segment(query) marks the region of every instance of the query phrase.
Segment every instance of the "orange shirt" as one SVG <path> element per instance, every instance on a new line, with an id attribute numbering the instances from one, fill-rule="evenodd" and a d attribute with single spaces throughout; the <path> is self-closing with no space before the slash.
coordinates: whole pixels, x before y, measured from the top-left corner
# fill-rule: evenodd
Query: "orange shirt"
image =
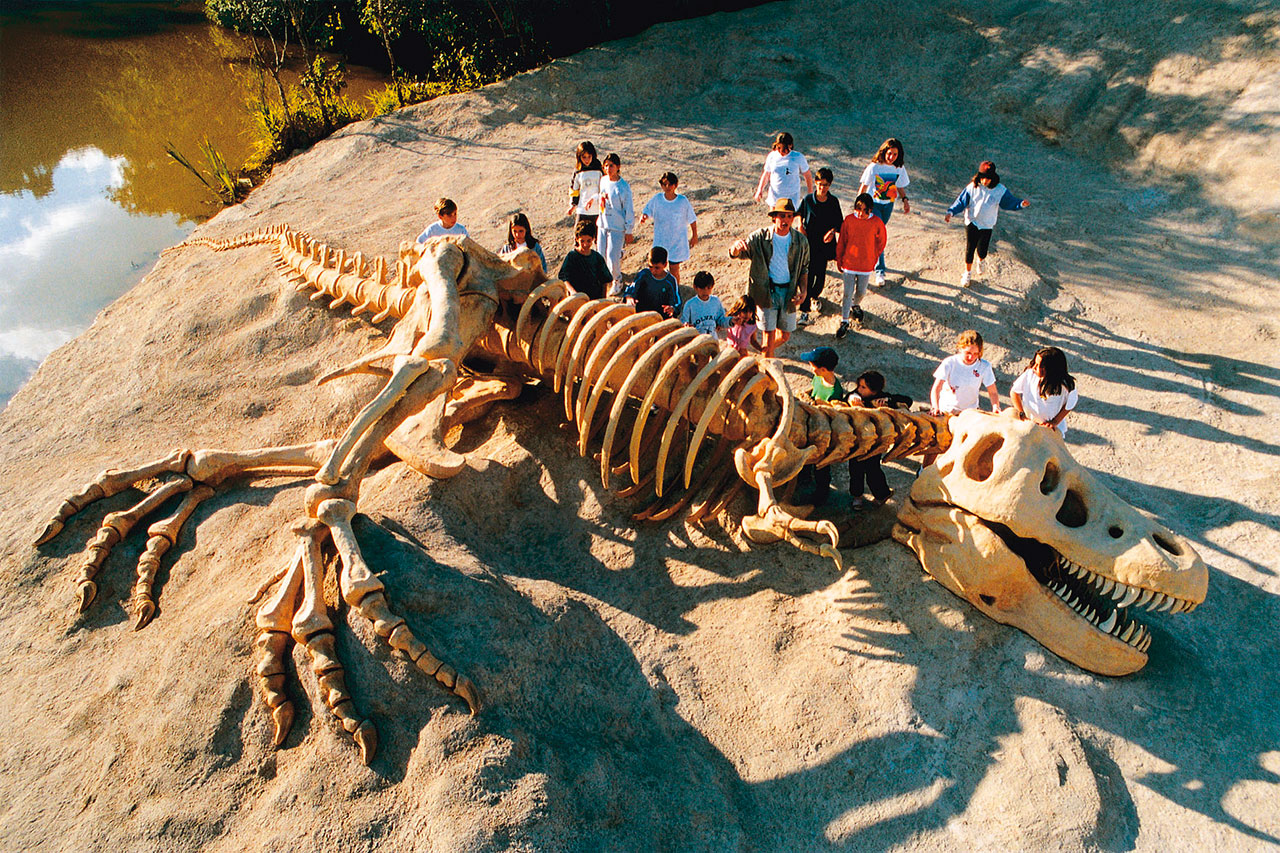
<path id="1" fill-rule="evenodd" d="M 887 244 L 887 234 L 884 222 L 874 215 L 864 219 L 852 214 L 846 216 L 841 226 L 837 241 L 836 261 L 841 270 L 853 272 L 866 273 L 873 271 L 877 260 Z"/>

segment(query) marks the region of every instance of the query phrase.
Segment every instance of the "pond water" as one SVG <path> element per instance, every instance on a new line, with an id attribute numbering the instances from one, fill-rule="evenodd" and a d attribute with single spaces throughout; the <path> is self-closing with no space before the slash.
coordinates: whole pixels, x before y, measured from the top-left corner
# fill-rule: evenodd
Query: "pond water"
<path id="1" fill-rule="evenodd" d="M 244 162 L 250 147 L 245 100 L 259 85 L 249 66 L 247 40 L 207 23 L 199 3 L 62 3 L 5 1 L 0 7 L 0 407 L 5 403 L 49 353 L 87 327 L 95 315 L 149 272 L 162 249 L 180 241 L 201 221 L 221 209 L 197 179 L 169 158 L 164 147 L 168 141 L 199 166 L 199 142 L 207 137 L 232 166 Z M 349 67 L 347 96 L 359 99 L 386 81 L 372 69 Z"/>

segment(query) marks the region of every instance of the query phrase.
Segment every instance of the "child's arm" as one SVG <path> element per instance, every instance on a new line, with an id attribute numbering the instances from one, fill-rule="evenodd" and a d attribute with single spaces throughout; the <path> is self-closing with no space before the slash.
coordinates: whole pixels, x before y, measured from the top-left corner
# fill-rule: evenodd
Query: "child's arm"
<path id="1" fill-rule="evenodd" d="M 808 193 L 815 193 L 815 182 L 812 174 L 812 170 L 809 169 L 801 173 L 805 180 Z"/>
<path id="2" fill-rule="evenodd" d="M 1000 413 L 1000 407 L 998 390 L 996 384 L 987 386 L 988 395 L 991 402 L 993 413 Z"/>
<path id="3" fill-rule="evenodd" d="M 570 204 L 566 215 L 572 215 L 577 207 L 581 192 L 580 185 L 580 180 L 581 172 L 575 172 L 571 181 Z"/>
<path id="4" fill-rule="evenodd" d="M 939 378 L 935 380 L 930 392 L 930 398 L 931 414 L 937 415 L 941 414 L 940 397 L 942 390 L 947 384 L 944 379 Z"/>
<path id="5" fill-rule="evenodd" d="M 944 222 L 950 222 L 953 216 L 969 206 L 971 197 L 967 186 L 957 197 L 955 201 L 948 207 L 944 218 Z"/>
<path id="6" fill-rule="evenodd" d="M 1025 420 L 1028 416 L 1022 401 L 1022 395 L 1015 389 L 1011 390 L 1010 398 L 1019 420 Z"/>
<path id="7" fill-rule="evenodd" d="M 769 176 L 767 165 L 763 170 L 757 187 L 754 194 L 754 200 L 757 202 L 761 201 L 764 197 L 764 192 L 769 180 Z"/>
<path id="8" fill-rule="evenodd" d="M 690 249 L 694 248 L 698 242 L 698 233 L 697 225 L 696 221 L 689 224 L 690 235 L 689 244 Z"/>
<path id="9" fill-rule="evenodd" d="M 1014 210 L 1029 207 L 1030 203 L 1029 200 L 1021 199 L 1015 196 L 1006 189 L 1005 193 L 1002 196 L 999 202 L 999 208 L 1003 210 Z"/>
<path id="10" fill-rule="evenodd" d="M 624 190 L 619 194 L 620 204 L 623 210 L 624 226 L 624 245 L 633 243 L 635 239 L 633 233 L 635 225 L 635 215 L 633 194 L 628 183 Z"/>

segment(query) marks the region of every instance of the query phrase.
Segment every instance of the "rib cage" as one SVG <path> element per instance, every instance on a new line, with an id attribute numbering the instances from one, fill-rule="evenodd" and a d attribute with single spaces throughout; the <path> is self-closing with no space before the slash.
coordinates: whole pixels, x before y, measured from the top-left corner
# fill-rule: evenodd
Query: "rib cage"
<path id="1" fill-rule="evenodd" d="M 724 456 L 782 432 L 798 448 L 814 448 L 810 460 L 819 466 L 884 454 L 886 459 L 944 451 L 952 442 L 946 419 L 892 409 L 871 409 L 794 397 L 778 367 L 722 346 L 717 339 L 654 313 L 641 313 L 608 299 L 592 300 L 560 281 L 548 281 L 530 293 L 502 350 L 562 396 L 566 418 L 577 427 L 579 454 L 598 446 L 602 481 L 610 487 L 613 477 L 624 473 L 630 482 L 624 493 L 651 489 L 658 502 L 639 515 L 652 518 L 665 517 L 692 498 L 691 492 L 704 492 L 694 510 L 704 510 L 728 488 L 743 485 L 737 476 L 717 476 L 717 472 L 736 473 Z M 784 394 L 793 401 L 788 425 Z"/>

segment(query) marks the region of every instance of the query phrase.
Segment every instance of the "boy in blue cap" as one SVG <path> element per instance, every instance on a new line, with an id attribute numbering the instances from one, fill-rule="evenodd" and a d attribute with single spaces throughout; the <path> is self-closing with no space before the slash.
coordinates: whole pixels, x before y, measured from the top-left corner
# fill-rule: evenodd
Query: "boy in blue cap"
<path id="1" fill-rule="evenodd" d="M 844 400 L 845 392 L 834 370 L 839 361 L 839 355 L 832 347 L 820 346 L 804 353 L 800 357 L 801 361 L 811 364 L 814 373 L 811 394 L 814 399 L 825 402 L 833 400 Z M 798 477 L 798 482 L 801 486 L 812 481 L 813 490 L 810 502 L 816 507 L 822 506 L 827 502 L 831 476 L 830 465 L 819 469 L 812 465 L 805 465 Z"/>

